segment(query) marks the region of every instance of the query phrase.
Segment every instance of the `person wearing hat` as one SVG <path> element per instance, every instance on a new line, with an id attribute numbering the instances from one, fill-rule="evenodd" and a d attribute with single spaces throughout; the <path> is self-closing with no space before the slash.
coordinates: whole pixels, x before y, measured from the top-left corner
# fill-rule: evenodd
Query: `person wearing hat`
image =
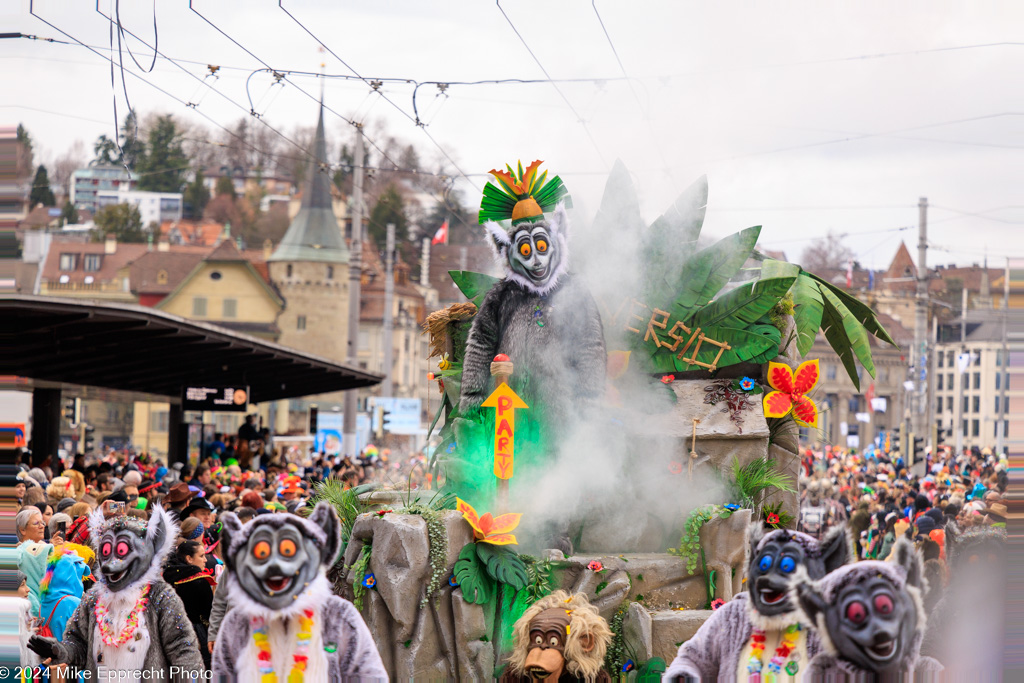
<path id="1" fill-rule="evenodd" d="M 215 512 L 214 508 L 206 498 L 194 498 L 184 509 L 180 516 L 182 521 L 194 516 L 203 524 L 204 528 L 209 529 L 215 520 Z"/>
<path id="2" fill-rule="evenodd" d="M 188 485 L 183 482 L 177 482 L 170 490 L 164 499 L 167 511 L 175 522 L 180 522 L 183 518 L 182 512 L 188 504 L 193 495 Z"/>

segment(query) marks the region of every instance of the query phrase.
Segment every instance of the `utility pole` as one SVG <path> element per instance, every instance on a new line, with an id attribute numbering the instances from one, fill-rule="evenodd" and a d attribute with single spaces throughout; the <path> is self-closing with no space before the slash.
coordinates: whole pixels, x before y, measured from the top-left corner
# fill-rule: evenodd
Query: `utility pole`
<path id="1" fill-rule="evenodd" d="M 965 286 L 962 290 L 961 319 L 961 332 L 960 337 L 961 347 L 956 359 L 956 380 L 957 384 L 955 422 L 954 427 L 956 435 L 956 455 L 962 454 L 963 442 L 966 435 L 963 426 L 963 399 L 966 367 L 964 367 L 961 357 L 966 351 L 965 339 L 966 335 L 966 326 L 968 299 L 968 291 Z"/>
<path id="2" fill-rule="evenodd" d="M 356 124 L 356 132 L 353 191 L 350 208 L 352 216 L 351 244 L 349 268 L 349 299 L 348 322 L 347 361 L 351 367 L 358 367 L 359 326 L 361 302 L 361 267 L 363 232 L 362 221 L 363 208 L 362 203 L 364 152 L 364 144 L 361 124 Z M 356 444 L 357 394 L 355 389 L 346 392 L 344 403 L 344 416 L 342 453 L 353 458 L 357 453 Z"/>
<path id="3" fill-rule="evenodd" d="M 996 432 L 996 450 L 997 456 L 1002 454 L 1008 436 L 1006 431 L 1007 425 L 1007 386 L 1009 379 L 1008 368 L 1009 364 L 1008 341 L 1008 302 L 1010 291 L 1010 261 L 1007 257 L 1004 279 L 1004 296 L 1002 304 L 1002 336 L 1001 363 L 997 363 L 997 375 L 1001 375 L 999 383 L 1000 396 L 999 401 L 999 410 L 996 414 L 997 421 Z"/>
<path id="4" fill-rule="evenodd" d="M 927 374 L 927 289 L 928 284 L 927 257 L 927 198 L 921 197 L 919 201 L 919 231 L 917 277 L 917 289 L 916 294 L 913 363 L 916 373 L 913 406 L 911 415 L 913 432 L 920 435 L 926 433 L 924 427 Z"/>
<path id="5" fill-rule="evenodd" d="M 422 239 L 421 271 L 420 274 L 420 284 L 424 287 L 429 287 L 430 258 L 431 244 L 431 240 L 428 236 Z"/>
<path id="6" fill-rule="evenodd" d="M 383 366 L 384 380 L 382 384 L 382 396 L 386 398 L 392 397 L 393 387 L 392 376 L 393 354 L 393 313 L 394 277 L 393 273 L 395 242 L 395 226 L 392 222 L 386 225 L 385 276 L 385 287 L 383 321 L 383 343 L 384 347 Z"/>

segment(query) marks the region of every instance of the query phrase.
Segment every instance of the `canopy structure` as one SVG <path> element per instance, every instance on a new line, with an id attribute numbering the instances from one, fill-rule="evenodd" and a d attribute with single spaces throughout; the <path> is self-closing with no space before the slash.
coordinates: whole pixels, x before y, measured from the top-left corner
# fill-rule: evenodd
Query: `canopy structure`
<path id="1" fill-rule="evenodd" d="M 211 325 L 185 319 L 148 307 L 26 295 L 0 295 L 0 375 L 12 375 L 47 381 L 143 392 L 180 399 L 184 386 L 205 385 L 249 385 L 252 403 L 374 386 L 383 380 L 382 376 Z"/>

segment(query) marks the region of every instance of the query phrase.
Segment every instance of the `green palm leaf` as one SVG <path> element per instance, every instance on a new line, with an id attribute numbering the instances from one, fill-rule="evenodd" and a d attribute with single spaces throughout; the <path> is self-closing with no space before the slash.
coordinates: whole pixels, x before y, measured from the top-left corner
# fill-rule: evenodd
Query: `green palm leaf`
<path id="1" fill-rule="evenodd" d="M 671 311 L 684 321 L 696 307 L 702 306 L 712 299 L 730 279 L 736 275 L 748 257 L 759 236 L 760 226 L 754 226 L 725 238 L 692 256 L 673 277 L 667 280 L 660 282 L 648 300 L 656 301 L 656 307 Z M 671 298 L 666 297 L 664 293 L 671 293 Z"/>
<path id="2" fill-rule="evenodd" d="M 810 351 L 822 322 L 824 304 L 822 295 L 818 283 L 811 278 L 807 273 L 802 271 L 792 289 L 794 305 L 794 319 L 797 330 L 797 347 L 801 356 L 805 356 Z"/>
<path id="3" fill-rule="evenodd" d="M 878 338 L 898 348 L 898 345 L 879 322 L 874 311 L 870 307 L 840 288 L 811 273 L 807 274 L 833 293 L 844 305 L 855 318 L 872 334 Z"/>
<path id="4" fill-rule="evenodd" d="M 525 563 L 516 552 L 504 546 L 497 546 L 487 543 L 479 542 L 475 544 L 478 558 L 486 567 L 487 574 L 497 582 L 507 584 L 517 591 L 526 587 L 528 580 L 528 574 Z"/>
<path id="5" fill-rule="evenodd" d="M 594 219 L 592 230 L 593 234 L 602 235 L 609 235 L 617 233 L 636 234 L 645 227 L 640 212 L 639 202 L 631 176 L 621 160 L 616 161 L 607 180 L 599 211 Z"/>
<path id="6" fill-rule="evenodd" d="M 839 357 L 858 391 L 861 385 L 856 370 L 855 358 L 859 359 L 870 374 L 874 377 L 874 367 L 871 355 L 867 331 L 835 295 L 827 288 L 820 289 L 824 297 L 822 328 L 827 340 Z"/>
<path id="7" fill-rule="evenodd" d="M 488 602 L 495 591 L 495 587 L 489 575 L 483 562 L 478 558 L 476 544 L 471 542 L 464 546 L 454 566 L 454 574 L 463 594 L 463 599 L 470 603 L 479 604 L 484 604 Z"/>
<path id="8" fill-rule="evenodd" d="M 467 299 L 471 301 L 479 308 L 482 303 L 484 296 L 499 279 L 485 274 L 469 271 L 449 271 L 449 275 L 453 281 Z"/>
<path id="9" fill-rule="evenodd" d="M 655 289 L 660 289 L 660 285 L 682 269 L 683 265 L 695 250 L 705 216 L 708 193 L 707 177 L 702 176 L 679 195 L 671 207 L 660 217 L 653 222 L 644 235 L 642 252 L 646 273 Z"/>
<path id="10" fill-rule="evenodd" d="M 696 311 L 688 323 L 692 327 L 698 326 L 702 328 L 713 326 L 744 328 L 769 312 L 790 289 L 796 280 L 799 272 L 798 266 L 778 261 L 766 261 L 762 269 L 762 279 L 743 284 Z"/>

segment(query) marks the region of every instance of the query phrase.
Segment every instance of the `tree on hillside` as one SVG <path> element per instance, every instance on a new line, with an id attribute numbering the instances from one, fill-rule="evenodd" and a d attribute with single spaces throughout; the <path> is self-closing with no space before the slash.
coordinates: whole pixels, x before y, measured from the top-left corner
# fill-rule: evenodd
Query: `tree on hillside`
<path id="1" fill-rule="evenodd" d="M 141 216 L 137 207 L 127 204 L 117 204 L 103 207 L 96 214 L 94 218 L 96 229 L 93 236 L 95 241 L 102 241 L 107 234 L 113 234 L 119 242 L 136 243 L 145 242 L 147 235 L 143 229 Z"/>
<path id="2" fill-rule="evenodd" d="M 29 199 L 31 207 L 35 207 L 40 204 L 44 206 L 55 206 L 56 200 L 51 188 L 48 173 L 45 166 L 41 165 L 37 168 L 33 181 Z"/>
<path id="3" fill-rule="evenodd" d="M 391 223 L 395 224 L 396 241 L 400 242 L 404 239 L 407 233 L 408 220 L 406 214 L 403 199 L 393 183 L 386 187 L 373 208 L 368 223 L 368 234 L 379 246 L 383 247 L 386 239 L 386 224 Z"/>
<path id="4" fill-rule="evenodd" d="M 62 195 L 70 192 L 70 182 L 73 172 L 85 165 L 85 150 L 84 145 L 81 140 L 76 140 L 69 150 L 54 161 L 53 168 L 53 185 L 57 187 Z"/>
<path id="5" fill-rule="evenodd" d="M 854 257 L 853 251 L 842 242 L 842 237 L 830 231 L 825 237 L 814 240 L 803 252 L 801 260 L 801 266 L 808 271 L 814 273 L 837 269 L 846 269 L 848 261 Z"/>
<path id="6" fill-rule="evenodd" d="M 136 166 L 139 176 L 138 190 L 164 192 L 181 192 L 184 182 L 184 178 L 189 166 L 189 161 L 182 148 L 181 134 L 171 114 L 157 117 L 149 133 L 144 152 Z"/>
<path id="7" fill-rule="evenodd" d="M 231 178 L 227 176 L 220 176 L 215 185 L 215 197 L 228 196 L 233 202 L 237 197 L 237 193 L 235 189 L 234 184 Z"/>
<path id="8" fill-rule="evenodd" d="M 120 155 L 118 149 L 116 141 L 109 138 L 103 133 L 97 139 L 93 146 L 94 157 L 89 166 L 107 166 L 119 164 Z"/>
<path id="9" fill-rule="evenodd" d="M 60 220 L 62 226 L 70 224 L 77 224 L 80 219 L 77 209 L 70 200 L 66 201 L 62 209 Z"/>
<path id="10" fill-rule="evenodd" d="M 135 172 L 142 163 L 146 154 L 146 144 L 138 137 L 141 131 L 137 127 L 137 114 L 131 109 L 126 116 L 120 132 L 121 153 L 117 163 L 122 163 Z"/>
<path id="11" fill-rule="evenodd" d="M 210 193 L 205 184 L 202 169 L 196 171 L 195 177 L 192 182 L 186 185 L 183 195 L 183 202 L 186 209 L 186 213 L 185 217 L 194 220 L 202 218 L 206 206 L 210 200 Z"/>
<path id="12" fill-rule="evenodd" d="M 34 167 L 34 146 L 31 136 L 25 127 L 20 123 L 17 128 L 16 139 L 20 146 L 18 157 L 16 164 L 16 174 L 19 179 L 26 178 L 31 175 Z"/>

